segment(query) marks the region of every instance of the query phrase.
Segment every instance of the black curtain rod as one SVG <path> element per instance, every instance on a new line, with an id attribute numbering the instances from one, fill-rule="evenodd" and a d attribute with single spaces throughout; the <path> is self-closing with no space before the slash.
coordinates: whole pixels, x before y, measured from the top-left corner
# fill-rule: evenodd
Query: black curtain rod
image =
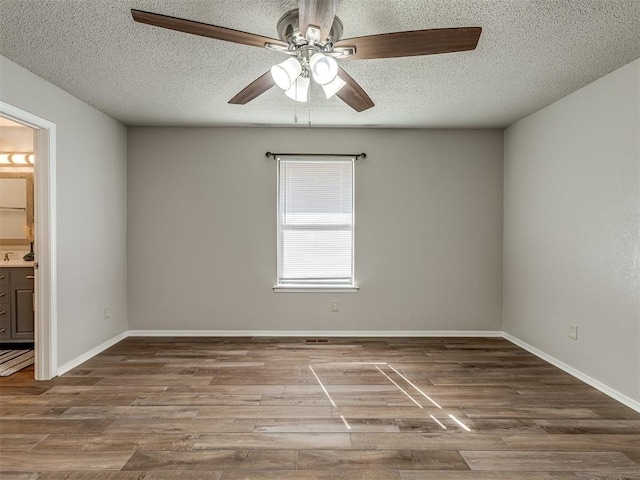
<path id="1" fill-rule="evenodd" d="M 274 159 L 280 156 L 308 157 L 352 157 L 356 159 L 362 158 L 362 159 L 366 158 L 366 153 L 352 154 L 330 154 L 296 153 L 278 153 L 266 152 L 266 157 L 273 157 Z"/>

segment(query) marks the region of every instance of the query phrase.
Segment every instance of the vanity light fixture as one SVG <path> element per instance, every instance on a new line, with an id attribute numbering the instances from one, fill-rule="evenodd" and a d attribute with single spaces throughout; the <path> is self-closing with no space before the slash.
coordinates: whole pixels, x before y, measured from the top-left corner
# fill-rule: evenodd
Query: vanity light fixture
<path id="1" fill-rule="evenodd" d="M 24 152 L 22 153 L 0 153 L 0 165 L 17 166 L 24 166 L 33 165 L 35 161 L 35 157 L 33 153 Z"/>

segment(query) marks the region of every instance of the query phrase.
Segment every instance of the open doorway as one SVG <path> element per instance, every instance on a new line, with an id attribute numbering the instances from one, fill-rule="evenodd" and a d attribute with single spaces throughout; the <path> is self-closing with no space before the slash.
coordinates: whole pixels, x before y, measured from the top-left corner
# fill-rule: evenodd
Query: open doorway
<path id="1" fill-rule="evenodd" d="M 34 193 L 35 129 L 4 117 L 0 115 L 0 376 L 10 376 L 34 364 L 35 286 L 35 256 L 33 248 L 35 236 L 34 221 Z"/>
<path id="2" fill-rule="evenodd" d="M 0 238 L 0 267 L 6 275 L 0 274 L 0 282 L 7 283 L 10 299 L 0 311 L 9 312 L 7 326 L 0 326 L 3 343 L 8 340 L 13 345 L 33 342 L 35 363 L 34 374 L 36 380 L 46 380 L 56 376 L 57 363 L 56 346 L 55 217 L 55 124 L 0 101 L 0 128 L 11 128 L 15 135 L 9 137 L 22 138 L 23 143 L 5 141 L 0 147 L 0 181 L 6 177 L 8 181 L 6 189 L 2 184 L 0 195 L 10 197 L 9 193 L 26 196 L 24 202 L 11 200 L 6 206 L 11 209 L 9 227 L 5 221 L 0 231 L 7 239 Z M 31 137 L 31 152 L 27 151 L 26 137 Z M 13 223 L 13 230 L 8 229 Z"/>

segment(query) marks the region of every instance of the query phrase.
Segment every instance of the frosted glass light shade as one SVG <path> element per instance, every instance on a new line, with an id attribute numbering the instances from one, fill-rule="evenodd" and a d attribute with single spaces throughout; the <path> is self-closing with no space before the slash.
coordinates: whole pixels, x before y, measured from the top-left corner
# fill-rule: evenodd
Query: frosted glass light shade
<path id="1" fill-rule="evenodd" d="M 323 85 L 331 82 L 336 78 L 338 71 L 338 66 L 336 61 L 334 58 L 326 56 L 318 52 L 313 55 L 310 59 L 310 68 L 314 79 L 318 84 Z"/>
<path id="2" fill-rule="evenodd" d="M 294 82 L 292 86 L 284 92 L 288 97 L 299 102 L 307 102 L 310 83 L 310 79 L 307 77 L 299 76 Z"/>
<path id="3" fill-rule="evenodd" d="M 12 155 L 11 156 L 11 160 L 13 164 L 24 164 L 24 165 L 28 164 L 27 158 L 27 154 L 14 154 Z"/>
<path id="4" fill-rule="evenodd" d="M 345 86 L 347 83 L 338 76 L 336 76 L 333 81 L 329 83 L 321 85 L 327 99 L 331 98 L 333 96 Z"/>
<path id="5" fill-rule="evenodd" d="M 274 81 L 278 87 L 286 91 L 290 88 L 296 79 L 302 72 L 302 67 L 299 61 L 295 58 L 292 57 L 277 65 L 271 66 L 271 74 Z"/>

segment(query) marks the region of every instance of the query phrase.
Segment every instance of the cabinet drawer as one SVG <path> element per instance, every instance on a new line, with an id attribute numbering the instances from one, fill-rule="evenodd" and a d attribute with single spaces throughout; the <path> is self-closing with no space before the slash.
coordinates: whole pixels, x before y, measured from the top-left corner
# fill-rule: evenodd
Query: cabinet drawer
<path id="1" fill-rule="evenodd" d="M 11 339 L 10 318 L 9 320 L 8 315 L 2 315 L 4 316 L 0 316 L 0 339 L 2 340 L 6 340 Z"/>
<path id="2" fill-rule="evenodd" d="M 34 281 L 34 272 L 32 268 L 15 268 L 11 270 L 11 284 L 16 285 L 33 285 Z"/>
<path id="3" fill-rule="evenodd" d="M 1 268 L 3 269 L 0 269 L 0 285 L 4 285 L 9 284 L 10 274 L 10 270 L 5 268 Z"/>
<path id="4" fill-rule="evenodd" d="M 9 304 L 10 300 L 10 290 L 9 285 L 0 285 L 0 305 L 7 304 Z"/>

